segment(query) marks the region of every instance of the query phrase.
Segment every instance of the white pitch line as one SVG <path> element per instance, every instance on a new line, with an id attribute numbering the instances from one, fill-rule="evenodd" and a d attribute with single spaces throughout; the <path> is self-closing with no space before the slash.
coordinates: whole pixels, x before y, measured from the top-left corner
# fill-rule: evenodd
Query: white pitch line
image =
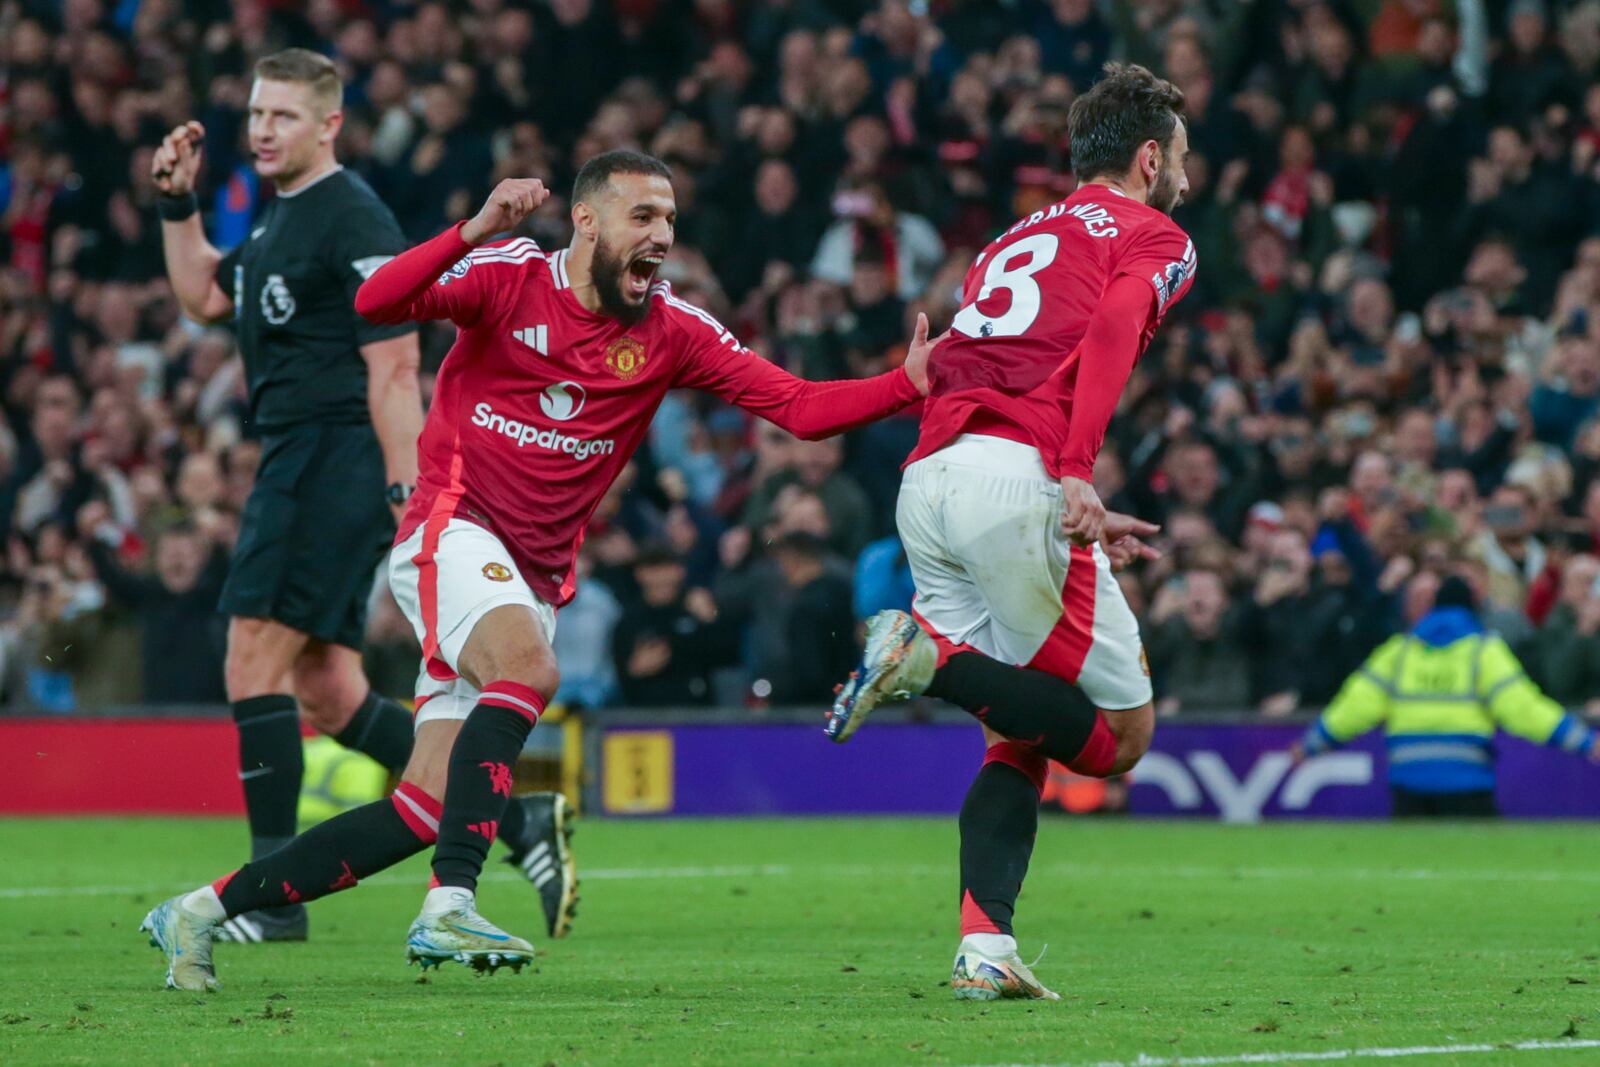
<path id="1" fill-rule="evenodd" d="M 1192 1056 L 1170 1057 L 1142 1054 L 1132 1060 L 1098 1061 L 1048 1065 L 1010 1064 L 990 1067 L 1224 1067 L 1228 1065 L 1301 1063 L 1413 1057 L 1417 1056 L 1600 1049 L 1600 1040 L 1537 1040 L 1500 1044 L 1465 1044 L 1291 1052 L 1262 1052 L 1215 1056 Z"/>
<path id="2" fill-rule="evenodd" d="M 1246 880 L 1310 880 L 1495 882 L 1600 883 L 1600 872 L 1541 870 L 1458 870 L 1356 868 L 1184 866 L 1134 866 L 1069 863 L 1035 864 L 1033 874 L 1106 878 L 1168 878 L 1223 881 Z M 598 881 L 747 878 L 752 877 L 923 877 L 949 874 L 950 866 L 934 864 L 891 864 L 823 865 L 796 867 L 787 864 L 733 865 L 579 869 L 580 878 Z M 177 891 L 185 885 L 173 883 L 158 885 L 0 886 L 0 900 L 55 896 L 99 896 Z M 416 879 L 398 874 L 380 874 L 362 881 L 364 885 L 412 885 Z M 495 882 L 524 881 L 523 876 L 514 872 L 487 870 L 481 880 Z"/>

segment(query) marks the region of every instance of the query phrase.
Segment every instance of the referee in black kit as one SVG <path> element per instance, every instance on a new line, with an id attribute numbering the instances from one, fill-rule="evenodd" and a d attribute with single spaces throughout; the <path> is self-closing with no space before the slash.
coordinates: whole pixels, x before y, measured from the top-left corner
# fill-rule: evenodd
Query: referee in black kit
<path id="1" fill-rule="evenodd" d="M 202 324 L 232 318 L 248 376 L 251 428 L 263 441 L 261 461 L 219 607 L 230 617 L 225 677 L 232 713 L 239 730 L 240 764 L 255 859 L 293 838 L 303 768 L 300 719 L 399 772 L 410 754 L 414 730 L 407 710 L 371 691 L 359 654 L 375 569 L 395 534 L 395 513 L 416 484 L 416 441 L 422 425 L 415 326 L 375 326 L 353 311 L 354 291 L 378 266 L 407 246 L 393 215 L 362 179 L 338 165 L 334 146 L 342 124 L 342 83 L 331 60 L 304 49 L 289 49 L 258 61 L 249 102 L 248 137 L 257 172 L 277 191 L 244 241 L 224 256 L 206 239 L 194 190 L 205 130 L 192 121 L 168 134 L 153 159 L 168 276 L 185 313 Z M 304 940 L 308 926 L 303 905 L 231 919 L 224 932 L 232 941 Z"/>

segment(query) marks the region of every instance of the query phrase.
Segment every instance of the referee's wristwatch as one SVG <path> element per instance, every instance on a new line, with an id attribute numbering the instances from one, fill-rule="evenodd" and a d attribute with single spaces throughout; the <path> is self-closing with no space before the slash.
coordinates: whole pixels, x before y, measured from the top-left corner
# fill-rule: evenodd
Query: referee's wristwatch
<path id="1" fill-rule="evenodd" d="M 404 506 L 414 491 L 414 487 L 401 482 L 389 483 L 386 489 L 386 498 L 389 504 L 399 507 Z"/>

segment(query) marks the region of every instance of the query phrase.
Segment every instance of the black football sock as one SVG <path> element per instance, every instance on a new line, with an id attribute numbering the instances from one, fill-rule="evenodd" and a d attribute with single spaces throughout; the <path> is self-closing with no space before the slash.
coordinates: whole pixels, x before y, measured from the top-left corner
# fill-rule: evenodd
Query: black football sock
<path id="1" fill-rule="evenodd" d="M 1054 675 L 1039 670 L 1006 664 L 976 652 L 957 652 L 936 671 L 926 693 L 968 710 L 991 730 L 1045 756 L 1069 765 L 1094 741 L 1098 750 L 1101 730 L 1109 734 L 1101 713 L 1078 687 Z"/>
<path id="2" fill-rule="evenodd" d="M 432 865 L 436 885 L 473 890 L 512 791 L 514 766 L 528 735 L 545 705 L 537 691 L 521 684 L 499 681 L 485 687 L 452 746 L 438 840 Z"/>
<path id="3" fill-rule="evenodd" d="M 403 771 L 411 754 L 414 738 L 414 726 L 411 714 L 395 702 L 370 691 L 342 731 L 332 736 L 338 743 L 349 749 L 362 752 L 393 772 Z"/>
<path id="4" fill-rule="evenodd" d="M 420 852 L 435 841 L 440 807 L 437 801 L 411 783 L 403 783 L 392 796 L 343 813 L 314 826 L 285 847 L 264 858 L 258 858 L 212 885 L 229 917 L 254 910 L 300 904 L 356 885 L 358 881 Z"/>
<path id="5" fill-rule="evenodd" d="M 1030 860 L 1037 831 L 1039 802 L 1048 764 L 1042 756 L 1024 751 L 1008 741 L 990 747 L 985 761 L 966 796 L 959 815 L 961 900 L 961 934 L 988 933 L 1011 935 L 1014 910 Z"/>
<path id="6" fill-rule="evenodd" d="M 238 729 L 240 772 L 252 841 L 251 858 L 266 856 L 288 842 L 296 834 L 298 801 L 303 774 L 303 751 L 297 702 L 287 694 L 270 694 L 232 702 L 231 710 Z"/>

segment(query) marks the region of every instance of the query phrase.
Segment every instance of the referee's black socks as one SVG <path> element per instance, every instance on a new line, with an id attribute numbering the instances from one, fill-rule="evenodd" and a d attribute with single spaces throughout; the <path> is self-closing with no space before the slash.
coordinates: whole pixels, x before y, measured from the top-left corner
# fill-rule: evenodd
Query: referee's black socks
<path id="1" fill-rule="evenodd" d="M 259 858 L 276 850 L 295 836 L 298 801 L 304 766 L 298 706 L 293 696 L 285 694 L 269 694 L 231 702 L 231 710 L 238 729 L 240 771 L 252 841 L 251 858 Z"/>
<path id="2" fill-rule="evenodd" d="M 403 771 L 411 754 L 414 738 L 413 716 L 397 703 L 369 690 L 368 694 L 344 728 L 332 737 L 342 746 L 365 754 L 393 772 Z"/>

